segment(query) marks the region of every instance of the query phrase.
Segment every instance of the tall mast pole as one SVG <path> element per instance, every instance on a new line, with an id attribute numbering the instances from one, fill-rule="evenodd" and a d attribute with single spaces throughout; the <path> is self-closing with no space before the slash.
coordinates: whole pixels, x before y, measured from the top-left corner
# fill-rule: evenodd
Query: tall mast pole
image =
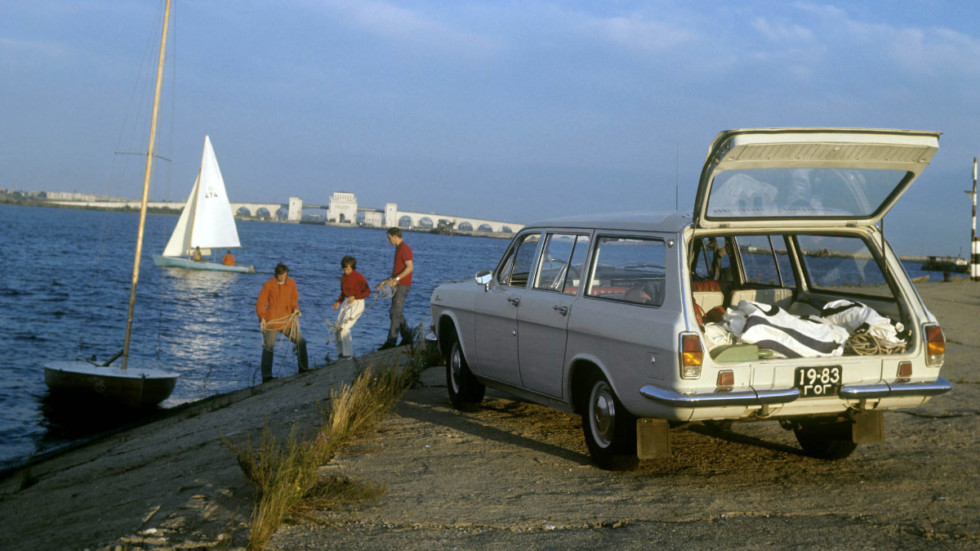
<path id="1" fill-rule="evenodd" d="M 977 188 L 977 158 L 975 156 L 973 166 L 972 210 L 971 248 L 971 279 L 974 281 L 980 281 L 980 242 L 976 235 Z"/>
<path id="2" fill-rule="evenodd" d="M 125 370 L 127 366 L 129 354 L 136 293 L 138 281 L 150 182 L 151 177 L 159 103 L 161 92 L 165 58 L 166 42 L 171 0 L 166 0 L 159 54 L 151 122 L 146 160 L 137 239 L 128 308 L 124 345 L 121 368 Z"/>

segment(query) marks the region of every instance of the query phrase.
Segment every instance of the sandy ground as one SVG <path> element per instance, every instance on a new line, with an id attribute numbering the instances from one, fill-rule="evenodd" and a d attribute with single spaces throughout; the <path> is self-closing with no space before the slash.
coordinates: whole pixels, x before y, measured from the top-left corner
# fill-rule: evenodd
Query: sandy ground
<path id="1" fill-rule="evenodd" d="M 773 422 L 736 425 L 732 431 L 711 432 L 698 424 L 672 430 L 674 454 L 670 459 L 642 462 L 638 470 L 619 474 L 591 467 L 577 417 L 492 393 L 480 411 L 462 414 L 449 407 L 442 369 L 426 371 L 423 386 L 410 392 L 378 430 L 354 444 L 323 469 L 328 472 L 385 484 L 388 491 L 379 499 L 334 510 L 314 512 L 312 520 L 279 528 L 270 549 L 587 549 L 610 546 L 626 549 L 973 549 L 980 547 L 980 466 L 977 443 L 980 336 L 980 284 L 962 281 L 919 285 L 920 294 L 942 323 L 948 342 L 944 376 L 955 384 L 952 391 L 918 408 L 885 414 L 886 442 L 862 446 L 846 461 L 826 462 L 803 456 L 793 436 Z M 254 494 L 221 439 L 222 434 L 237 443 L 259 434 L 265 422 L 283 435 L 295 421 L 306 427 L 316 420 L 316 401 L 325 399 L 331 386 L 353 375 L 351 362 L 199 403 L 156 421 L 46 460 L 0 481 L 0 549 L 200 549 L 244 546 Z M 375 356 L 360 361 L 388 361 Z"/>

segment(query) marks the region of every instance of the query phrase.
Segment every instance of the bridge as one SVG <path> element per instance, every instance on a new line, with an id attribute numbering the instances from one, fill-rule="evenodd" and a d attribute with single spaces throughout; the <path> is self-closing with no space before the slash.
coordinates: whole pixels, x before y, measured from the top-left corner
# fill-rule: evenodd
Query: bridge
<path id="1" fill-rule="evenodd" d="M 236 218 L 255 218 L 294 221 L 298 222 L 302 216 L 298 216 L 294 219 L 289 218 L 289 204 L 275 203 L 241 203 L 231 202 L 230 206 Z M 84 207 L 113 210 L 121 210 L 125 209 L 136 210 L 140 209 L 140 200 L 135 200 L 121 199 L 117 200 L 50 200 L 46 203 L 62 206 Z M 180 211 L 184 208 L 185 202 L 160 201 L 148 201 L 148 209 L 166 209 Z M 317 205 L 309 205 L 303 206 L 301 200 L 299 208 L 320 209 L 325 208 Z"/>
<path id="2" fill-rule="evenodd" d="M 355 194 L 348 192 L 335 192 L 331 196 L 327 210 L 326 223 L 336 225 L 359 225 L 371 227 L 397 227 L 405 229 L 436 230 L 444 230 L 450 232 L 481 234 L 512 234 L 523 228 L 521 224 L 460 216 L 406 211 L 399 211 L 397 203 L 386 203 L 383 209 L 359 208 Z"/>
<path id="3" fill-rule="evenodd" d="M 405 211 L 399 211 L 397 203 L 386 203 L 383 209 L 359 208 L 355 194 L 348 192 L 334 192 L 327 207 L 316 205 L 305 205 L 300 198 L 290 197 L 288 203 L 232 202 L 230 207 L 237 218 L 252 218 L 294 222 L 303 221 L 303 209 L 326 209 L 325 223 L 340 226 L 393 227 L 421 230 L 443 230 L 454 233 L 491 234 L 511 235 L 523 228 L 522 224 L 461 216 Z M 76 194 L 72 197 L 59 197 L 57 193 L 51 193 L 55 198 L 49 198 L 46 202 L 53 205 L 94 208 L 110 210 L 136 210 L 140 208 L 140 201 L 131 199 L 106 198 Z M 150 201 L 147 208 L 181 211 L 186 203 L 167 201 Z"/>
<path id="4" fill-rule="evenodd" d="M 392 219 L 398 222 L 389 225 L 412 229 L 435 229 L 440 228 L 463 232 L 484 233 L 515 233 L 521 229 L 523 225 L 513 223 L 473 218 L 403 211 L 397 210 L 397 205 L 391 204 L 396 207 Z"/>

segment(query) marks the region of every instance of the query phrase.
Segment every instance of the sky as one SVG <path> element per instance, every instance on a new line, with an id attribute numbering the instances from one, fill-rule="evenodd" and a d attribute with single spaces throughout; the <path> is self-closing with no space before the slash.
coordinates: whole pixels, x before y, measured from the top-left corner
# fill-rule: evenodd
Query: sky
<path id="1" fill-rule="evenodd" d="M 819 126 L 890 128 L 941 131 L 940 148 L 931 165 L 886 218 L 885 233 L 900 254 L 969 255 L 972 167 L 980 145 L 980 2 L 925 0 L 839 2 L 763 0 L 723 1 L 349 0 L 174 0 L 158 135 L 151 200 L 184 201 L 198 171 L 204 134 L 210 134 L 232 202 L 287 202 L 289 197 L 325 206 L 334 191 L 354 192 L 361 207 L 381 209 L 389 201 L 406 210 L 525 223 L 557 216 L 629 210 L 691 210 L 707 147 L 721 130 L 738 128 Z M 164 0 L 4 0 L 0 5 L 0 188 L 140 196 L 143 160 L 136 153 L 146 151 Z"/>

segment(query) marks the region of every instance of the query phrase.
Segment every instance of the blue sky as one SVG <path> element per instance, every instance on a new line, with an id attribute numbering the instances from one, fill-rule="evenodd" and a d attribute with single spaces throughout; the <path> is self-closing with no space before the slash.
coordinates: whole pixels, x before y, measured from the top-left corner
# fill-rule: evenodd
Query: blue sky
<path id="1" fill-rule="evenodd" d="M 642 209 L 690 209 L 707 147 L 719 131 L 732 128 L 802 126 L 909 128 L 944 132 L 935 161 L 886 220 L 886 231 L 900 253 L 968 254 L 972 165 L 980 145 L 980 2 L 915 0 L 881 2 L 689 1 L 560 2 L 351 0 L 176 1 L 157 152 L 172 161 L 158 163 L 151 198 L 183 201 L 197 173 L 204 133 L 211 136 L 232 201 L 282 201 L 296 195 L 309 204 L 325 204 L 333 191 L 353 191 L 362 206 L 378 208 L 395 201 L 402 209 L 522 222 L 559 215 Z M 163 0 L 5 0 L 0 9 L 0 187 L 24 190 L 57 190 L 139 196 L 141 175 L 117 177 L 121 167 L 142 167 L 140 158 L 113 153 L 145 151 L 153 70 L 162 17 Z"/>

